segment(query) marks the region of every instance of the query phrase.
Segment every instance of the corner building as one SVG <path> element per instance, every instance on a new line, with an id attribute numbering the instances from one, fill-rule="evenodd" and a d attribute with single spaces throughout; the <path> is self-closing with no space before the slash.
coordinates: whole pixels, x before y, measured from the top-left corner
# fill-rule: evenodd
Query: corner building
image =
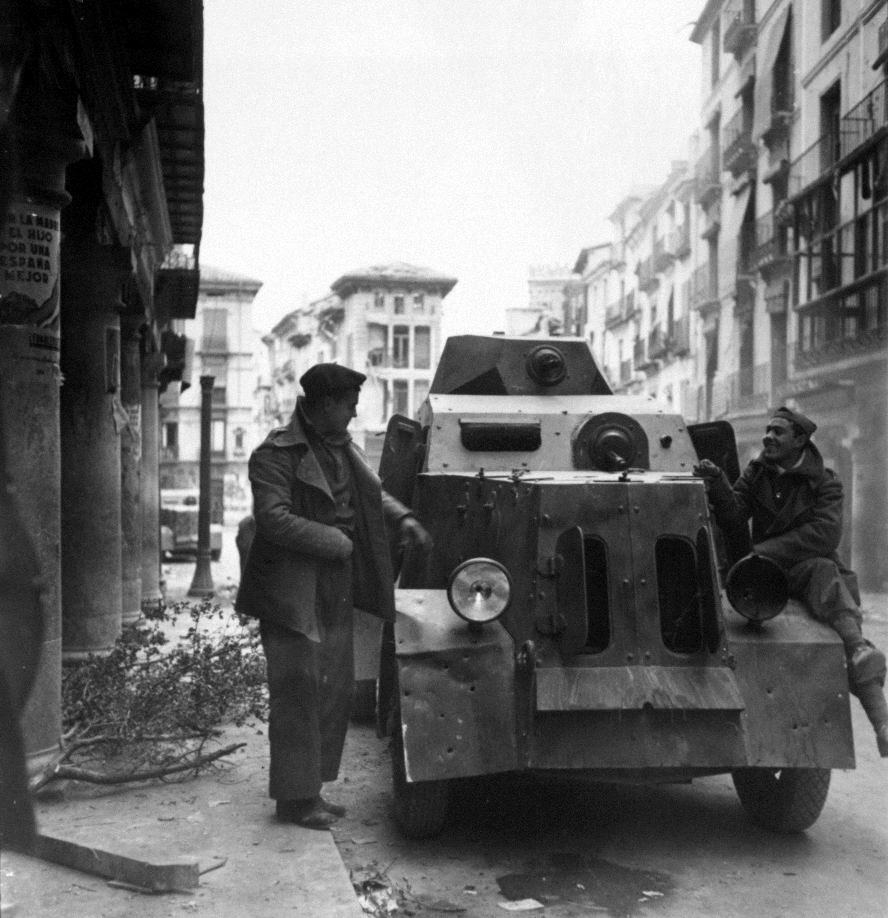
<path id="1" fill-rule="evenodd" d="M 333 282 L 330 294 L 284 316 L 264 339 L 267 348 L 271 379 L 270 390 L 278 423 L 287 423 L 299 394 L 298 380 L 309 367 L 319 362 L 339 362 L 366 374 L 356 419 L 349 429 L 357 444 L 365 450 L 372 465 L 377 468 L 389 417 L 396 414 L 412 417 L 426 398 L 443 344 L 441 326 L 444 299 L 458 281 L 433 269 L 395 262 L 348 271 Z"/>

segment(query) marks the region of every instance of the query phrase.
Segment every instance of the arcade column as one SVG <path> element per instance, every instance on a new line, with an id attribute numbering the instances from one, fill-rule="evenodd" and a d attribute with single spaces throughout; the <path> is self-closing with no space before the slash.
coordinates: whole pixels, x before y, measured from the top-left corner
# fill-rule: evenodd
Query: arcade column
<path id="1" fill-rule="evenodd" d="M 160 587 L 160 503 L 159 480 L 159 383 L 158 374 L 162 367 L 164 358 L 160 352 L 149 352 L 142 355 L 141 371 L 142 440 L 141 500 L 142 516 L 141 561 L 141 611 L 148 615 L 158 612 L 163 603 L 163 597 Z"/>
<path id="2" fill-rule="evenodd" d="M 11 551 L 4 553 L 2 616 L 3 638 L 0 652 L 16 706 L 24 703 L 20 721 L 28 772 L 36 772 L 58 752 L 61 725 L 60 470 L 59 406 L 60 402 L 60 213 L 71 197 L 65 192 L 65 166 L 83 155 L 84 145 L 38 117 L 30 129 L 22 128 L 18 135 L 17 157 L 21 165 L 0 230 L 0 416 L 3 481 L 2 535 Z"/>
<path id="3" fill-rule="evenodd" d="M 142 393 L 140 361 L 141 329 L 143 318 L 140 314 L 121 317 L 121 405 L 127 418 L 120 431 L 121 481 L 121 521 L 122 625 L 134 624 L 141 618 L 142 536 L 141 479 L 142 425 Z"/>
<path id="4" fill-rule="evenodd" d="M 63 660 L 70 663 L 110 651 L 122 628 L 121 437 L 130 423 L 120 397 L 120 337 L 121 287 L 130 273 L 129 249 L 100 243 L 93 232 L 66 238 L 62 251 L 62 268 L 66 283 L 61 302 L 62 349 L 60 362 L 65 381 L 61 392 L 62 498 L 62 610 Z"/>

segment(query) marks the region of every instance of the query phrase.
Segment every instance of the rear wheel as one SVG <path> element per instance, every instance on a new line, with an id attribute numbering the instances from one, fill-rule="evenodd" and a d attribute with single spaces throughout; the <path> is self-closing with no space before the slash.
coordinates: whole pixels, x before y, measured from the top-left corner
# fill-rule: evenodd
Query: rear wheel
<path id="1" fill-rule="evenodd" d="M 776 832 L 789 833 L 801 832 L 810 827 L 818 818 L 825 804 L 829 788 L 831 773 L 829 769 L 813 768 L 741 768 L 732 773 L 733 782 L 742 806 L 753 821 L 763 827 Z"/>
<path id="2" fill-rule="evenodd" d="M 446 780 L 407 782 L 400 717 L 396 713 L 391 745 L 394 804 L 395 818 L 402 832 L 409 838 L 428 838 L 439 834 L 443 828 L 447 816 L 449 784 Z"/>

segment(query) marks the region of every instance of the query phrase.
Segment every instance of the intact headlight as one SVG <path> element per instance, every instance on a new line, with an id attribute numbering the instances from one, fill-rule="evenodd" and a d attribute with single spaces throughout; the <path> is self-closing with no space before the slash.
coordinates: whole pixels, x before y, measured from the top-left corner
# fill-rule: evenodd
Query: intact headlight
<path id="1" fill-rule="evenodd" d="M 488 558 L 473 558 L 458 565 L 450 575 L 447 590 L 447 597 L 455 613 L 471 624 L 483 624 L 496 620 L 509 606 L 512 588 L 510 576 L 502 564 Z"/>

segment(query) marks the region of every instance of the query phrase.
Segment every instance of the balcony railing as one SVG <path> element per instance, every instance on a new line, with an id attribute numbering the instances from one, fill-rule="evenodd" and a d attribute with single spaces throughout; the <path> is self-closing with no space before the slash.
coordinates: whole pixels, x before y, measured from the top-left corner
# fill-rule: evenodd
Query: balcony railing
<path id="1" fill-rule="evenodd" d="M 646 291 L 658 285 L 658 281 L 654 267 L 653 257 L 649 257 L 639 262 L 636 271 L 638 278 L 638 285 L 641 290 Z"/>
<path id="2" fill-rule="evenodd" d="M 883 81 L 847 113 L 842 118 L 840 124 L 840 151 L 841 157 L 847 156 L 875 135 L 879 130 L 888 126 L 888 81 Z"/>
<path id="3" fill-rule="evenodd" d="M 605 312 L 605 324 L 609 327 L 618 324 L 623 321 L 623 300 L 622 298 L 607 306 Z"/>
<path id="4" fill-rule="evenodd" d="M 676 227 L 670 232 L 669 237 L 668 247 L 674 257 L 680 258 L 690 253 L 690 229 L 688 224 L 683 224 Z"/>
<path id="5" fill-rule="evenodd" d="M 761 364 L 753 367 L 746 367 L 728 375 L 714 385 L 713 398 L 718 414 L 728 415 L 740 412 L 762 411 L 767 409 L 771 401 L 771 364 Z"/>
<path id="6" fill-rule="evenodd" d="M 773 211 L 769 211 L 768 213 L 757 219 L 755 226 L 755 250 L 753 256 L 756 266 L 760 269 L 785 260 L 788 255 L 788 228 L 777 220 Z"/>
<path id="7" fill-rule="evenodd" d="M 722 12 L 723 46 L 725 52 L 734 54 L 738 59 L 755 39 L 757 32 L 755 17 L 755 0 L 730 0 L 725 5 Z"/>
<path id="8" fill-rule="evenodd" d="M 809 260 L 809 274 L 819 296 L 837 288 L 849 286 L 884 267 L 888 250 L 888 199 L 884 199 L 875 207 L 861 213 L 854 220 L 849 221 L 830 231 L 808 240 L 806 245 L 799 250 L 799 256 Z"/>
<path id="9" fill-rule="evenodd" d="M 757 153 L 757 149 L 752 139 L 751 120 L 746 111 L 741 107 L 727 123 L 723 129 L 722 136 L 724 152 L 723 157 L 724 165 L 736 176 L 755 165 Z"/>
<path id="10" fill-rule="evenodd" d="M 670 335 L 670 341 L 673 352 L 676 356 L 682 356 L 690 351 L 690 316 L 686 314 L 677 319 L 673 323 Z"/>
<path id="11" fill-rule="evenodd" d="M 831 293 L 799 309 L 799 336 L 795 356 L 795 367 L 798 371 L 878 351 L 884 351 L 888 345 L 888 268 L 852 287 Z"/>
<path id="12" fill-rule="evenodd" d="M 169 446 L 161 446 L 159 450 L 159 460 L 162 462 L 173 462 L 178 461 L 179 455 L 178 445 L 171 445 Z"/>
<path id="13" fill-rule="evenodd" d="M 647 344 L 647 352 L 650 359 L 655 360 L 665 357 L 668 349 L 668 341 L 667 336 L 661 324 L 658 323 L 653 326 L 648 335 Z"/>
<path id="14" fill-rule="evenodd" d="M 691 308 L 699 310 L 705 310 L 718 301 L 717 284 L 717 275 L 708 263 L 697 268 L 692 275 L 691 284 Z"/>
<path id="15" fill-rule="evenodd" d="M 796 196 L 825 176 L 840 159 L 840 135 L 831 132 L 823 135 L 795 159 L 790 164 L 788 175 L 788 188 L 790 196 Z"/>
<path id="16" fill-rule="evenodd" d="M 877 69 L 883 66 L 888 57 L 888 19 L 880 25 L 877 35 L 877 53 L 876 58 L 872 64 L 873 69 Z"/>
<path id="17" fill-rule="evenodd" d="M 717 152 L 709 147 L 697 162 L 695 169 L 694 192 L 696 201 L 705 207 L 719 196 L 721 190 L 720 179 L 720 165 L 718 161 Z"/>

